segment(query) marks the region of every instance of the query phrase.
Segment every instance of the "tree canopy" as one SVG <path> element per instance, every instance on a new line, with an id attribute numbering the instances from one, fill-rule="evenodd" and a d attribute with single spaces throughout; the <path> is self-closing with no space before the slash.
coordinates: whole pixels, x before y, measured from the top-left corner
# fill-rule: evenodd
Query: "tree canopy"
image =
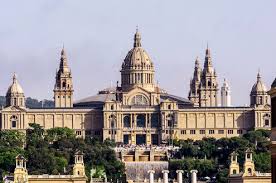
<path id="1" fill-rule="evenodd" d="M 253 157 L 255 163 L 256 171 L 265 172 L 271 172 L 271 162 L 269 149 L 270 141 L 269 142 L 270 131 L 266 130 L 258 130 L 254 131 L 251 131 L 241 137 L 223 138 L 217 140 L 213 138 L 204 138 L 201 140 L 194 141 L 190 139 L 186 140 L 178 140 L 173 143 L 181 148 L 178 151 L 174 153 L 172 158 L 170 161 L 170 169 L 174 170 L 181 169 L 185 170 L 188 172 L 193 169 L 198 169 L 198 176 L 202 177 L 209 176 L 217 176 L 217 182 L 226 182 L 228 174 L 228 170 L 230 162 L 230 155 L 234 150 L 239 154 L 238 161 L 240 165 L 240 169 L 242 170 L 244 161 L 245 152 L 247 148 L 251 148 L 254 152 Z"/>
<path id="2" fill-rule="evenodd" d="M 39 124 L 30 124 L 30 128 L 26 131 L 26 135 L 20 132 L 14 130 L 10 131 L 0 131 L 0 167 L 1 175 L 11 173 L 13 173 L 15 166 L 15 158 L 18 154 L 22 154 L 28 159 L 27 166 L 29 174 L 72 174 L 72 167 L 74 163 L 74 155 L 77 150 L 84 152 L 84 159 L 86 174 L 89 178 L 91 167 L 99 171 L 97 172 L 104 172 L 109 180 L 115 180 L 123 177 L 124 171 L 124 165 L 117 159 L 114 150 L 111 148 L 114 146 L 114 142 L 108 140 L 103 142 L 97 139 L 88 137 L 84 139 L 80 138 L 77 138 L 73 130 L 68 128 L 53 128 L 45 131 Z M 98 177 L 98 174 L 94 175 Z"/>

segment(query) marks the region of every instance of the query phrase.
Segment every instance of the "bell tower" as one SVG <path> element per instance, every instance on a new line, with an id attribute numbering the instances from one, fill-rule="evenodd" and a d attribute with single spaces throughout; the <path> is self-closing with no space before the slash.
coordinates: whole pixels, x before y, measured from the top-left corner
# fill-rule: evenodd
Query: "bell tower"
<path id="1" fill-rule="evenodd" d="M 73 169 L 73 175 L 79 177 L 85 177 L 85 170 L 83 158 L 83 153 L 79 151 L 78 150 L 75 154 L 75 163 Z"/>
<path id="2" fill-rule="evenodd" d="M 194 75 L 192 79 L 191 78 L 190 87 L 189 95 L 188 97 L 190 101 L 192 101 L 195 107 L 199 107 L 199 90 L 201 79 L 201 75 L 202 71 L 200 67 L 199 60 L 198 56 L 195 61 Z"/>
<path id="3" fill-rule="evenodd" d="M 54 90 L 54 95 L 55 107 L 58 108 L 69 108 L 73 107 L 73 91 L 74 93 L 73 87 L 71 71 L 68 65 L 67 60 L 67 58 L 64 47 L 61 52 L 60 64 L 59 69 L 56 74 L 56 80 Z"/>
<path id="4" fill-rule="evenodd" d="M 199 104 L 201 108 L 202 107 L 213 107 L 218 106 L 218 90 L 217 76 L 215 71 L 212 65 L 212 60 L 210 50 L 208 46 L 207 46 L 205 58 L 204 66 L 201 79 Z"/>
<path id="5" fill-rule="evenodd" d="M 26 166 L 26 160 L 22 155 L 18 155 L 16 158 L 16 167 L 14 171 L 14 183 L 20 183 L 25 182 L 23 183 L 28 183 L 28 174 Z"/>
<path id="6" fill-rule="evenodd" d="M 239 164 L 237 160 L 237 158 L 238 154 L 236 152 L 232 152 L 231 155 L 231 162 L 229 170 L 229 175 L 234 175 L 239 174 Z"/>

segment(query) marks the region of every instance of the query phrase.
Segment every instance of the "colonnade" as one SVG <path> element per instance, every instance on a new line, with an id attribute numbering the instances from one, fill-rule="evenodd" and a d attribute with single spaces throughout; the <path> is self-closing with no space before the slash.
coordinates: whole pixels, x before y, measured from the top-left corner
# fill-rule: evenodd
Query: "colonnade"
<path id="1" fill-rule="evenodd" d="M 183 183 L 183 175 L 184 171 L 182 170 L 178 170 L 176 171 L 177 175 L 177 183 Z M 191 175 L 191 183 L 197 183 L 197 175 L 198 171 L 196 170 L 192 170 L 190 171 Z M 169 170 L 164 170 L 162 171 L 163 177 L 163 183 L 167 183 L 169 182 L 168 173 L 169 175 Z M 148 171 L 149 175 L 149 183 L 154 183 L 154 176 L 155 172 L 154 170 L 150 170 Z"/>

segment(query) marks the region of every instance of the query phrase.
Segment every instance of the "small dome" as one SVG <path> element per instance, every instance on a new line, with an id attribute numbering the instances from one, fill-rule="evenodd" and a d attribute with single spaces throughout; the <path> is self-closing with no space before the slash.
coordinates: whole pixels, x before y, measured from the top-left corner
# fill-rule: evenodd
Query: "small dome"
<path id="1" fill-rule="evenodd" d="M 261 77 L 259 72 L 257 76 L 257 81 L 253 86 L 251 92 L 251 94 L 265 92 L 267 92 L 267 89 L 265 85 L 261 80 Z"/>
<path id="2" fill-rule="evenodd" d="M 7 95 L 10 94 L 24 94 L 24 92 L 22 88 L 18 82 L 17 79 L 16 74 L 14 74 L 13 77 L 13 82 L 9 87 L 7 91 Z"/>
<path id="3" fill-rule="evenodd" d="M 151 69 L 152 66 L 153 68 L 153 64 L 149 56 L 145 50 L 141 47 L 141 37 L 138 31 L 139 30 L 137 30 L 134 37 L 134 46 L 128 53 L 124 60 L 123 65 L 122 63 L 122 68 L 136 68 L 138 69 L 140 67 L 147 69 Z"/>

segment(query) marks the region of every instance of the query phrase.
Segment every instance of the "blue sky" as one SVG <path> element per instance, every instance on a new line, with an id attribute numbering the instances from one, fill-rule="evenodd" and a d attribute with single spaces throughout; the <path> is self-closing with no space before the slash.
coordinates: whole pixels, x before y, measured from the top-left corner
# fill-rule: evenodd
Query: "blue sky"
<path id="1" fill-rule="evenodd" d="M 275 77 L 276 59 L 276 26 L 275 22 L 276 12 L 276 0 L 270 0 L 230 0 L 200 0 L 187 1 L 143 0 L 138 1 L 122 0 L 81 1 L 71 0 L 45 0 L 21 1 L 1 1 L 0 12 L 0 95 L 4 95 L 10 83 L 13 72 L 17 73 L 19 81 L 25 91 L 25 95 L 40 99 L 52 99 L 56 70 L 59 64 L 60 53 L 63 43 L 67 52 L 69 64 L 72 69 L 76 100 L 94 94 L 99 90 L 115 84 L 120 78 L 120 68 L 124 58 L 133 43 L 133 35 L 138 24 L 142 38 L 142 45 L 150 55 L 155 65 L 155 80 L 159 82 L 160 86 L 169 92 L 187 98 L 189 87 L 189 81 L 193 73 L 194 63 L 195 58 L 199 55 L 202 65 L 207 41 L 212 52 L 213 64 L 218 74 L 220 87 L 224 77 L 230 82 L 232 93 L 232 102 L 236 105 L 249 104 L 249 94 L 252 86 L 256 80 L 257 70 L 261 70 L 262 78 L 268 88 Z"/>

